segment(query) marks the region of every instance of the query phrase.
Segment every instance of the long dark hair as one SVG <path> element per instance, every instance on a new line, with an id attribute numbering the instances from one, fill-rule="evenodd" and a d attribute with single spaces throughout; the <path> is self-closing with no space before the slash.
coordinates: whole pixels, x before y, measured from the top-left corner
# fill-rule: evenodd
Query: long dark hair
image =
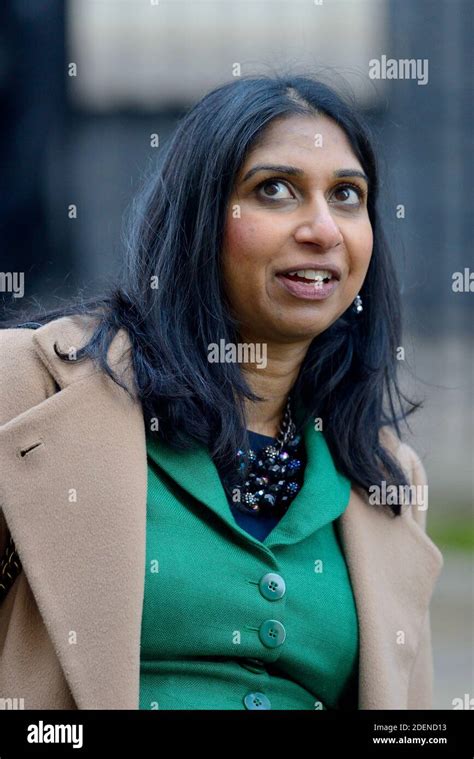
<path id="1" fill-rule="evenodd" d="M 382 426 L 389 425 L 401 439 L 399 423 L 422 404 L 409 401 L 398 386 L 396 350 L 401 343 L 401 316 L 399 287 L 377 210 L 379 181 L 377 164 L 369 129 L 352 103 L 328 86 L 308 76 L 273 75 L 241 78 L 210 92 L 182 117 L 159 165 L 132 204 L 122 276 L 104 297 L 28 318 L 40 323 L 75 313 L 97 313 L 97 329 L 76 358 L 91 357 L 113 379 L 121 384 L 106 360 L 108 348 L 118 329 L 126 328 L 131 341 L 136 389 L 146 420 L 159 419 L 158 430 L 153 433 L 179 451 L 198 443 L 208 446 L 214 460 L 228 464 L 238 449 L 247 446 L 243 399 L 262 400 L 249 387 L 238 363 L 208 363 L 208 346 L 223 339 L 228 343 L 238 343 L 238 323 L 230 314 L 222 284 L 220 258 L 226 209 L 234 180 L 248 152 L 274 119 L 291 115 L 325 113 L 344 131 L 369 180 L 368 212 L 373 231 L 373 254 L 361 292 L 363 311 L 358 316 L 350 309 L 312 341 L 292 391 L 304 406 L 303 424 L 317 417 L 323 419 L 325 437 L 338 469 L 363 490 L 382 481 L 399 486 L 408 484 L 404 473 L 378 437 Z M 391 506 L 394 515 L 402 513 L 399 504 Z"/>

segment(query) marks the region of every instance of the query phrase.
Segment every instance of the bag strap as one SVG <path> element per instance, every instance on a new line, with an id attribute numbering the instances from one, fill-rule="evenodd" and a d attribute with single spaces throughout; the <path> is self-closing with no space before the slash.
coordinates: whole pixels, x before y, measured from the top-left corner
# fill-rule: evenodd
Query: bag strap
<path id="1" fill-rule="evenodd" d="M 8 543 L 0 562 L 0 605 L 3 601 L 22 569 L 21 561 L 15 547 L 13 539 L 7 528 Z"/>

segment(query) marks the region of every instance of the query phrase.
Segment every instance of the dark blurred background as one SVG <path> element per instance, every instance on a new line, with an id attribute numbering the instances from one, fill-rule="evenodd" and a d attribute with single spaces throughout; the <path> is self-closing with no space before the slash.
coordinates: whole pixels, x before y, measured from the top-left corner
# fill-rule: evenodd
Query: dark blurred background
<path id="1" fill-rule="evenodd" d="M 238 63 L 242 75 L 278 72 L 311 73 L 344 92 L 353 93 L 375 132 L 383 168 L 386 227 L 401 278 L 404 304 L 406 360 L 400 368 L 404 385 L 411 394 L 425 399 L 425 409 L 417 414 L 406 437 L 425 462 L 431 487 L 428 532 L 446 556 L 433 607 L 437 686 L 436 708 L 451 708 L 452 699 L 472 691 L 473 607 L 472 549 L 473 545 L 473 293 L 452 291 L 453 273 L 474 269 L 472 251 L 472 199 L 468 185 L 472 168 L 472 3 L 464 0 L 326 0 L 321 3 L 227 0 L 37 0 L 4 0 L 0 7 L 1 170 L 0 227 L 0 305 L 21 309 L 31 303 L 47 308 L 62 305 L 71 295 L 100 293 L 117 271 L 123 252 L 123 220 L 145 171 L 156 164 L 160 147 L 151 147 L 151 135 L 157 133 L 162 147 L 181 114 L 212 87 L 232 79 Z M 426 85 L 405 79 L 370 79 L 368 61 L 382 57 L 427 60 L 429 77 Z M 24 273 L 24 297 L 14 297 L 5 274 Z M 396 216 L 399 205 L 404 205 L 404 218 Z"/>

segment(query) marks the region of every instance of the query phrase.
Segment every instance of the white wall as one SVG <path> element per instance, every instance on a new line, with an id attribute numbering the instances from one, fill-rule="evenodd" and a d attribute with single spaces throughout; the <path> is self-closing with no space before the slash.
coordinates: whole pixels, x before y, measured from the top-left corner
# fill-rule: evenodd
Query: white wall
<path id="1" fill-rule="evenodd" d="M 386 0 L 322 0 L 321 6 L 313 0 L 68 0 L 68 59 L 78 65 L 78 77 L 69 80 L 75 102 L 99 111 L 125 105 L 153 109 L 169 104 L 192 103 L 212 87 L 232 79 L 232 64 L 240 62 L 242 75 L 273 71 L 288 66 L 295 72 L 308 71 L 318 73 L 327 66 L 333 67 L 348 80 L 362 103 L 375 98 L 375 85 L 368 77 L 368 61 L 386 51 Z"/>

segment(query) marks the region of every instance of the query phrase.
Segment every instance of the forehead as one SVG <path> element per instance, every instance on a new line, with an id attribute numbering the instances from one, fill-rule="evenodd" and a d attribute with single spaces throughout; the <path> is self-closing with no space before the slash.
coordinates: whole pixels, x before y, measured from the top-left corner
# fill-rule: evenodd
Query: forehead
<path id="1" fill-rule="evenodd" d="M 249 152 L 239 174 L 242 175 L 256 162 L 272 161 L 280 163 L 296 163 L 308 173 L 324 166 L 334 169 L 349 165 L 355 168 L 363 168 L 356 157 L 345 132 L 328 116 L 322 114 L 313 116 L 294 115 L 274 120 L 259 137 Z"/>

